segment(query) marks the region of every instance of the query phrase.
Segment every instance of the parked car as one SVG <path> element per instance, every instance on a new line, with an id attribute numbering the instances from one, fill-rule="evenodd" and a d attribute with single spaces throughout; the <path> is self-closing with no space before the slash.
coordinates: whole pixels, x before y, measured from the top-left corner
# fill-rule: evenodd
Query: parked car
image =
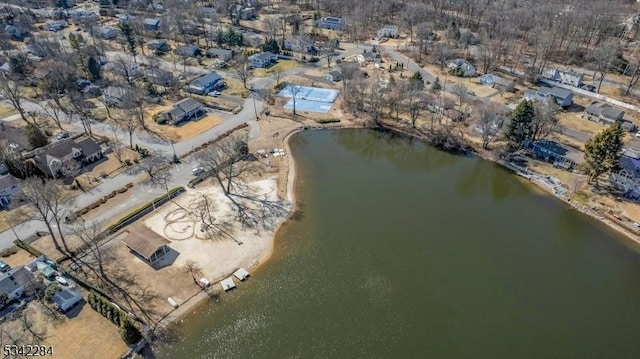
<path id="1" fill-rule="evenodd" d="M 202 167 L 197 167 L 193 169 L 192 168 L 192 173 L 195 177 L 196 176 L 205 172 L 204 168 Z"/>
<path id="2" fill-rule="evenodd" d="M 64 277 L 60 276 L 56 276 L 55 279 L 58 283 L 64 286 L 68 286 L 69 284 L 67 280 Z"/>
<path id="3" fill-rule="evenodd" d="M 70 133 L 65 131 L 66 132 L 61 132 L 56 136 L 56 140 L 60 140 L 65 139 L 70 137 Z"/>
<path id="4" fill-rule="evenodd" d="M 217 97 L 221 95 L 221 92 L 217 91 L 214 91 L 210 92 L 206 95 L 213 97 Z"/>
<path id="5" fill-rule="evenodd" d="M 1 260 L 0 261 L 0 272 L 4 272 L 2 273 L 9 271 L 11 268 L 7 263 Z"/>

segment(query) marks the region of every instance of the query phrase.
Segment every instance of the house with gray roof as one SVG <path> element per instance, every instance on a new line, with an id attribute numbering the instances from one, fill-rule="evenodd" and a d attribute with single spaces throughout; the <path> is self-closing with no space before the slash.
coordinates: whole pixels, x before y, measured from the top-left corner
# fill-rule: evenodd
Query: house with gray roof
<path id="1" fill-rule="evenodd" d="M 616 169 L 610 173 L 609 180 L 610 184 L 615 188 L 621 191 L 625 197 L 637 200 L 640 199 L 640 159 L 634 156 L 623 154 L 620 158 Z"/>
<path id="2" fill-rule="evenodd" d="M 544 71 L 543 76 L 551 80 L 565 84 L 577 87 L 581 87 L 583 84 L 583 75 L 579 73 L 571 71 L 556 69 Z"/>
<path id="3" fill-rule="evenodd" d="M 233 56 L 234 55 L 233 50 L 224 49 L 218 48 L 211 48 L 207 50 L 206 55 L 207 57 L 220 59 L 222 61 L 226 62 L 230 60 Z"/>
<path id="4" fill-rule="evenodd" d="M 560 106 L 564 108 L 571 106 L 573 103 L 573 93 L 570 91 L 562 88 L 556 87 L 552 87 L 541 86 L 536 91 L 530 90 L 525 90 L 525 99 L 532 101 L 544 101 L 553 100 Z"/>
<path id="5" fill-rule="evenodd" d="M 208 74 L 196 79 L 189 84 L 188 90 L 193 93 L 204 95 L 214 90 L 224 87 L 224 82 L 221 76 L 214 72 Z"/>
<path id="6" fill-rule="evenodd" d="M 171 48 L 167 40 L 163 39 L 156 39 L 149 41 L 147 44 L 147 48 L 148 48 L 153 51 L 157 54 L 163 54 L 168 52 L 172 49 Z"/>
<path id="7" fill-rule="evenodd" d="M 118 32 L 116 28 L 109 26 L 102 26 L 98 31 L 99 36 L 104 39 L 108 40 L 116 38 L 118 34 Z"/>
<path id="8" fill-rule="evenodd" d="M 587 106 L 582 116 L 592 121 L 597 122 L 601 122 L 610 125 L 616 122 L 623 120 L 624 115 L 624 111 L 620 109 L 615 108 L 605 103 L 594 102 Z"/>
<path id="9" fill-rule="evenodd" d="M 120 108 L 125 107 L 130 104 L 135 103 L 135 95 L 129 90 L 123 87 L 109 86 L 103 92 L 102 96 L 103 100 L 108 106 L 112 106 Z"/>
<path id="10" fill-rule="evenodd" d="M 206 114 L 206 110 L 202 104 L 196 100 L 191 98 L 186 98 L 176 103 L 175 103 L 172 109 L 166 112 L 168 123 L 176 125 L 184 121 L 188 121 L 190 120 L 199 118 L 205 114 Z"/>
<path id="11" fill-rule="evenodd" d="M 144 28 L 145 30 L 150 31 L 156 31 L 160 30 L 161 20 L 157 18 L 145 18 L 143 22 Z"/>
<path id="12" fill-rule="evenodd" d="M 52 178 L 73 176 L 81 170 L 84 166 L 95 162 L 103 158 L 103 153 L 99 144 L 89 137 L 81 137 L 76 139 L 70 138 L 59 141 L 34 150 L 34 161 L 36 166 L 46 175 Z"/>
<path id="13" fill-rule="evenodd" d="M 315 26 L 326 29 L 339 30 L 340 30 L 344 29 L 345 25 L 345 23 L 343 19 L 338 17 L 334 17 L 328 16 L 329 17 L 324 17 L 319 19 L 314 22 Z"/>
<path id="14" fill-rule="evenodd" d="M 460 73 L 462 77 L 471 77 L 476 75 L 476 68 L 471 64 L 467 61 L 461 58 L 458 58 L 447 62 L 447 67 L 452 70 Z"/>
<path id="15" fill-rule="evenodd" d="M 0 274 L 0 294 L 5 294 L 11 300 L 15 300 L 21 298 L 24 294 L 29 284 L 33 278 L 33 274 L 23 266 L 18 266 L 5 273 Z"/>
<path id="16" fill-rule="evenodd" d="M 175 53 L 182 57 L 195 57 L 199 55 L 200 53 L 200 47 L 194 44 L 188 44 L 186 45 L 180 46 L 175 49 Z"/>
<path id="17" fill-rule="evenodd" d="M 509 92 L 513 92 L 515 88 L 515 80 L 509 80 L 501 77 L 495 74 L 485 74 L 480 77 L 480 83 L 487 86 Z"/>
<path id="18" fill-rule="evenodd" d="M 323 78 L 329 81 L 336 82 L 341 81 L 343 78 L 341 70 L 335 69 L 333 70 L 328 72 L 323 75 Z"/>
<path id="19" fill-rule="evenodd" d="M 144 74 L 147 81 L 152 84 L 167 87 L 173 86 L 177 83 L 177 79 L 173 75 L 171 72 L 158 68 L 149 68 L 144 71 Z"/>
<path id="20" fill-rule="evenodd" d="M 0 177 L 0 208 L 4 208 L 8 207 L 11 203 L 13 197 L 17 195 L 21 192 L 21 188 L 19 182 L 13 175 L 9 174 L 5 174 Z"/>
<path id="21" fill-rule="evenodd" d="M 249 59 L 251 62 L 252 67 L 257 68 L 266 68 L 270 66 L 277 61 L 278 57 L 279 56 L 272 53 L 267 51 L 268 52 L 264 52 L 252 55 Z"/>

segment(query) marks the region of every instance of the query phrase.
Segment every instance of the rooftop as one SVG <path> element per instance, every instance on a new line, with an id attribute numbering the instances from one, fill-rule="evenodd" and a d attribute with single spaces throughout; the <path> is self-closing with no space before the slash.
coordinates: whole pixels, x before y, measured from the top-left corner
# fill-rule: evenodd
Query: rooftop
<path id="1" fill-rule="evenodd" d="M 550 87 L 542 86 L 536 91 L 539 93 L 543 95 L 550 95 L 554 97 L 561 98 L 566 98 L 573 94 L 572 93 L 572 92 L 568 90 L 557 87 Z"/>
<path id="2" fill-rule="evenodd" d="M 164 246 L 170 244 L 170 241 L 161 236 L 150 229 L 143 225 L 139 225 L 134 227 L 122 241 L 129 248 L 147 260 L 156 252 Z"/>
<path id="3" fill-rule="evenodd" d="M 214 72 L 208 74 L 196 79 L 192 81 L 192 85 L 195 85 L 206 86 L 212 83 L 218 82 L 222 79 L 221 76 Z"/>

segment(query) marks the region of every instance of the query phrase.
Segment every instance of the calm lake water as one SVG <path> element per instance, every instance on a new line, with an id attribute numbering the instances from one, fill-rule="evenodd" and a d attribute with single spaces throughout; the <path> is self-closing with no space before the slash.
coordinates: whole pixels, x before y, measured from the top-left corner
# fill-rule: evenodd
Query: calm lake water
<path id="1" fill-rule="evenodd" d="M 219 302 L 205 305 L 186 320 L 179 330 L 181 338 L 170 346 L 157 348 L 158 358 L 574 358 L 640 358 L 640 256 L 634 247 L 603 227 L 554 200 L 537 194 L 509 173 L 488 162 L 473 158 L 456 157 L 416 142 L 369 130 L 343 130 L 299 133 L 290 142 L 301 174 L 298 191 L 303 217 L 286 225 L 276 240 L 276 255 L 236 291 L 222 295 Z"/>

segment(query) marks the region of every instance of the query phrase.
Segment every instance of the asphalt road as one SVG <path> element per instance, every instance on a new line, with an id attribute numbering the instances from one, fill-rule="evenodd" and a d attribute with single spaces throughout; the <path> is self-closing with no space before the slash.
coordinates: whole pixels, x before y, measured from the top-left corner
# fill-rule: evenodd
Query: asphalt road
<path id="1" fill-rule="evenodd" d="M 243 110 L 234 115 L 220 114 L 224 120 L 221 124 L 187 140 L 174 144 L 175 152 L 180 158 L 191 150 L 217 138 L 242 124 L 249 124 L 251 128 L 250 135 L 255 136 L 260 132 L 256 120 L 256 113 L 261 114 L 263 107 L 263 101 L 259 98 L 250 97 L 243 100 Z M 70 204 L 72 210 L 81 209 L 110 193 L 138 179 L 143 179 L 149 176 L 137 167 L 127 172 L 104 180 L 94 188 L 77 196 Z M 164 193 L 165 188 L 155 187 L 147 183 L 130 189 L 127 193 L 131 195 L 120 204 L 105 211 L 95 218 L 93 222 L 109 222 L 125 214 L 146 202 Z M 48 231 L 43 221 L 31 220 L 14 226 L 13 230 L 6 230 L 0 234 L 0 250 L 11 247 L 17 235 L 20 239 L 30 237 L 37 231 Z M 134 133 L 134 142 L 166 157 L 171 158 L 173 154 L 172 146 L 166 141 L 144 134 Z M 169 188 L 187 184 L 193 176 L 190 170 L 198 165 L 185 158 L 183 162 L 171 167 L 171 178 L 168 184 Z M 103 123 L 93 122 L 92 128 L 95 132 L 112 138 L 115 132 L 122 143 L 128 145 L 128 132 Z M 275 76 L 252 79 L 251 84 L 256 91 L 264 89 L 271 85 L 275 80 Z M 26 102 L 24 107 L 26 111 L 43 112 L 42 108 L 38 103 Z M 302 66 L 282 73 L 282 77 L 296 74 L 307 70 L 309 66 Z M 352 50 L 341 53 L 337 58 L 342 58 L 362 50 Z M 211 71 L 195 67 L 187 69 L 199 73 L 207 73 Z M 19 119 L 19 116 L 11 116 L 1 120 L 8 121 Z M 63 232 L 68 233 L 72 231 L 72 226 L 65 226 Z M 73 119 L 63 118 L 64 122 L 73 123 Z M 139 62 L 145 62 L 144 58 L 138 57 Z M 165 61 L 164 66 L 174 66 Z"/>

